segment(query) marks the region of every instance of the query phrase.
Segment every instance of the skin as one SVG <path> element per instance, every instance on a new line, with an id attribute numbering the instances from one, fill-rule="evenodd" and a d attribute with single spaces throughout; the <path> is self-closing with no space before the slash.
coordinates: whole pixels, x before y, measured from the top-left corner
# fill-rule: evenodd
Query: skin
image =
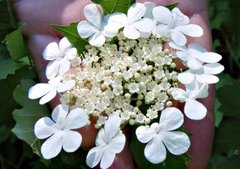
<path id="1" fill-rule="evenodd" d="M 23 31 L 27 38 L 29 47 L 31 51 L 39 78 L 40 82 L 46 82 L 47 80 L 45 76 L 45 67 L 47 62 L 42 59 L 42 52 L 48 43 L 54 41 L 58 42 L 61 37 L 58 33 L 51 29 L 50 25 L 53 24 L 67 25 L 72 22 L 78 22 L 84 19 L 84 16 L 82 12 L 85 5 L 91 2 L 88 0 L 33 0 L 13 0 L 16 13 L 18 18 L 22 23 Z M 202 169 L 206 168 L 211 152 L 214 130 L 214 89 L 211 85 L 208 98 L 201 101 L 205 104 L 208 110 L 208 114 L 203 120 L 197 121 L 190 120 L 186 118 L 184 124 L 188 131 L 192 134 L 191 139 L 191 146 L 189 152 L 192 158 L 192 162 L 188 166 L 189 169 Z M 198 43 L 206 48 L 210 51 L 211 49 L 211 36 L 209 26 L 207 10 L 207 4 L 206 0 L 151 0 L 157 5 L 165 5 L 172 3 L 179 2 L 179 7 L 185 14 L 189 16 L 191 22 L 200 25 L 204 31 L 204 36 L 193 39 L 188 39 L 188 42 L 194 42 Z M 126 145 L 123 152 L 117 155 L 111 169 L 135 169 L 134 164 L 130 153 Z M 83 136 L 83 140 L 82 147 L 86 149 L 90 147 L 94 144 L 95 137 L 97 132 L 92 125 L 90 125 L 80 130 L 80 131 Z M 60 102 L 56 99 L 49 104 L 54 107 Z M 146 2 L 143 0 L 139 0 L 139 2 Z"/>

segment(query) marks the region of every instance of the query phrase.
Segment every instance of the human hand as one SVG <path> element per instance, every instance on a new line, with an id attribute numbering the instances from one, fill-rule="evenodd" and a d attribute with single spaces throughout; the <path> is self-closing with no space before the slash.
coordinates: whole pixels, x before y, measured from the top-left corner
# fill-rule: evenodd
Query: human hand
<path id="1" fill-rule="evenodd" d="M 23 30 L 28 39 L 28 43 L 33 56 L 34 62 L 41 82 L 46 82 L 45 71 L 46 62 L 42 58 L 42 52 L 48 43 L 59 40 L 61 36 L 50 27 L 51 24 L 67 25 L 72 22 L 78 22 L 83 19 L 84 19 L 82 11 L 83 7 L 91 1 L 89 0 L 61 0 L 61 3 L 57 0 L 34 0 L 36 1 L 28 0 L 15 0 L 14 3 L 18 18 L 23 22 Z M 194 160 L 189 165 L 189 169 L 205 169 L 211 150 L 214 129 L 213 120 L 213 103 L 214 93 L 213 87 L 210 92 L 210 98 L 203 100 L 209 111 L 206 117 L 200 121 L 193 121 L 186 119 L 185 121 L 185 125 L 190 133 L 192 133 L 191 141 L 192 145 L 189 152 Z M 211 49 L 211 38 L 209 30 L 206 5 L 206 1 L 200 0 L 193 2 L 189 0 L 179 0 L 179 8 L 190 17 L 191 22 L 202 26 L 205 35 L 201 38 L 189 39 L 189 41 L 198 43 L 209 50 Z M 125 150 L 117 156 L 114 163 L 111 168 L 119 169 L 117 168 L 133 169 L 134 167 L 130 153 L 126 146 Z M 86 148 L 94 144 L 95 136 L 97 132 L 92 126 L 88 126 L 81 130 L 83 137 L 82 146 Z M 152 1 L 158 5 L 166 5 L 177 1 L 172 0 L 154 0 Z M 56 99 L 50 103 L 53 108 L 58 104 L 58 100 Z M 144 2 L 143 0 L 139 0 L 139 2 Z"/>

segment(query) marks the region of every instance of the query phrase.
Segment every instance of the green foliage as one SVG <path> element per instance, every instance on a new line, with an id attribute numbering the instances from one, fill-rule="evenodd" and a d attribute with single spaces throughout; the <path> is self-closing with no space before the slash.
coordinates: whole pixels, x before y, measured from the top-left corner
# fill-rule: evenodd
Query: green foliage
<path id="1" fill-rule="evenodd" d="M 12 131 L 18 138 L 24 141 L 31 146 L 33 150 L 36 154 L 40 155 L 39 150 L 39 144 L 40 146 L 39 140 L 35 137 L 33 127 L 37 120 L 44 116 L 47 116 L 49 113 L 48 107 L 45 105 L 46 106 L 39 105 L 38 101 L 37 100 L 33 101 L 31 100 L 27 97 L 28 89 L 35 84 L 33 82 L 28 80 L 24 80 L 19 86 L 17 86 L 13 93 L 13 96 L 17 103 L 23 107 L 20 109 L 15 109 L 13 112 L 13 117 L 16 122 L 16 124 Z"/>
<path id="2" fill-rule="evenodd" d="M 73 23 L 67 26 L 53 25 L 52 27 L 64 35 L 69 41 L 77 50 L 79 54 L 83 53 L 85 50 L 85 45 L 89 44 L 88 43 L 88 41 L 84 39 L 82 39 L 79 35 L 77 31 L 77 23 Z"/>
<path id="3" fill-rule="evenodd" d="M 164 6 L 166 7 L 170 10 L 171 10 L 178 6 L 180 4 L 178 3 L 174 3 Z"/>
<path id="4" fill-rule="evenodd" d="M 8 51 L 9 51 L 11 57 L 14 61 L 18 61 L 22 58 L 29 55 L 29 52 L 27 47 L 24 41 L 21 29 L 19 27 L 18 29 L 7 35 L 5 39 Z"/>
<path id="5" fill-rule="evenodd" d="M 133 2 L 133 0 L 93 0 L 91 1 L 102 6 L 103 10 L 105 14 L 110 14 L 116 12 L 120 12 L 127 13 L 128 8 L 130 7 Z"/>

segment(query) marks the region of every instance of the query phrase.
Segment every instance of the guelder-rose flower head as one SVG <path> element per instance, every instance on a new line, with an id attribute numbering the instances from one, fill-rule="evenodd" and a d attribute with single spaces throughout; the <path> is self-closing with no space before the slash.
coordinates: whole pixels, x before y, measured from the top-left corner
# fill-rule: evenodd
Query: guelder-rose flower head
<path id="1" fill-rule="evenodd" d="M 88 153 L 86 161 L 88 166 L 92 168 L 95 167 L 100 161 L 100 166 L 102 169 L 106 169 L 110 167 L 112 164 L 115 158 L 116 154 L 121 152 L 123 149 L 125 145 L 126 140 L 125 136 L 121 131 L 120 129 L 121 119 L 119 116 L 112 114 L 114 115 L 110 115 L 108 119 L 105 123 L 104 128 L 100 129 L 96 139 L 96 147 L 92 148 Z"/>
<path id="2" fill-rule="evenodd" d="M 46 76 L 48 79 L 52 79 L 56 77 L 57 76 L 61 76 L 68 72 L 70 68 L 70 60 L 74 59 L 77 55 L 77 51 L 76 48 L 73 48 L 69 41 L 65 37 L 60 40 L 59 44 L 55 43 L 57 42 L 52 42 L 48 44 L 44 50 L 43 54 L 43 58 L 46 60 L 50 61 L 47 66 L 46 69 Z"/>
<path id="3" fill-rule="evenodd" d="M 40 139 L 47 139 L 43 144 L 41 147 L 41 152 L 44 158 L 46 159 L 50 159 L 55 157 L 60 153 L 61 149 L 62 149 L 67 152 L 73 152 L 77 150 L 80 146 L 82 141 L 82 137 L 80 133 L 72 129 L 77 129 L 82 127 L 88 124 L 88 122 L 89 122 L 87 113 L 83 110 L 79 108 L 72 109 L 69 113 L 69 108 L 67 105 L 61 104 L 56 107 L 55 108 L 52 113 L 52 119 L 48 117 L 44 117 L 38 120 L 35 125 L 34 128 L 34 132 L 37 138 Z"/>
<path id="4" fill-rule="evenodd" d="M 144 154 L 145 156 L 151 163 L 156 164 L 163 162 L 165 159 L 167 154 L 166 147 L 169 151 L 169 152 L 175 155 L 179 155 L 183 154 L 187 152 L 190 146 L 190 141 L 187 135 L 183 132 L 177 131 L 172 131 L 182 126 L 184 119 L 182 112 L 176 108 L 172 107 L 169 107 L 162 111 L 159 123 L 152 123 L 151 126 L 141 126 L 136 129 L 136 135 L 138 140 L 143 143 L 147 143 L 147 144 L 144 150 Z"/>

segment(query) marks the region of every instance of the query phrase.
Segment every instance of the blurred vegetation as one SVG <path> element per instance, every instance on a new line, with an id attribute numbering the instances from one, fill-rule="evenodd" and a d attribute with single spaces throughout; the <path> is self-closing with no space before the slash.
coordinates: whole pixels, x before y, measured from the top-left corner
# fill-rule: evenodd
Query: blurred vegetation
<path id="1" fill-rule="evenodd" d="M 27 100 L 21 94 L 32 81 L 37 78 L 34 70 L 24 38 L 12 11 L 10 0 L 0 0 L 0 70 L 0 161 L 0 169 L 25 169 L 27 168 L 42 169 L 46 168 L 46 164 L 50 168 L 85 168 L 79 165 L 85 160 L 76 160 L 63 153 L 60 158 L 54 159 L 55 163 L 51 163 L 41 160 L 34 154 L 38 154 L 38 143 L 34 141 L 33 131 L 24 131 L 24 128 L 34 122 L 38 117 L 34 117 L 30 119 L 28 124 L 24 125 L 23 121 L 28 119 L 24 115 L 33 110 L 38 109 L 45 112 L 46 107 L 36 107 L 35 103 Z M 239 169 L 240 163 L 240 80 L 240 19 L 239 12 L 240 0 L 209 0 L 209 16 L 211 24 L 213 36 L 213 46 L 215 51 L 223 56 L 221 63 L 225 66 L 226 71 L 220 76 L 220 82 L 216 86 L 216 102 L 215 111 L 216 109 L 215 124 L 216 130 L 212 156 L 209 163 L 208 169 Z M 23 139 L 27 134 L 29 139 Z M 19 138 L 26 142 L 17 139 Z M 33 147 L 34 153 L 32 151 Z"/>

